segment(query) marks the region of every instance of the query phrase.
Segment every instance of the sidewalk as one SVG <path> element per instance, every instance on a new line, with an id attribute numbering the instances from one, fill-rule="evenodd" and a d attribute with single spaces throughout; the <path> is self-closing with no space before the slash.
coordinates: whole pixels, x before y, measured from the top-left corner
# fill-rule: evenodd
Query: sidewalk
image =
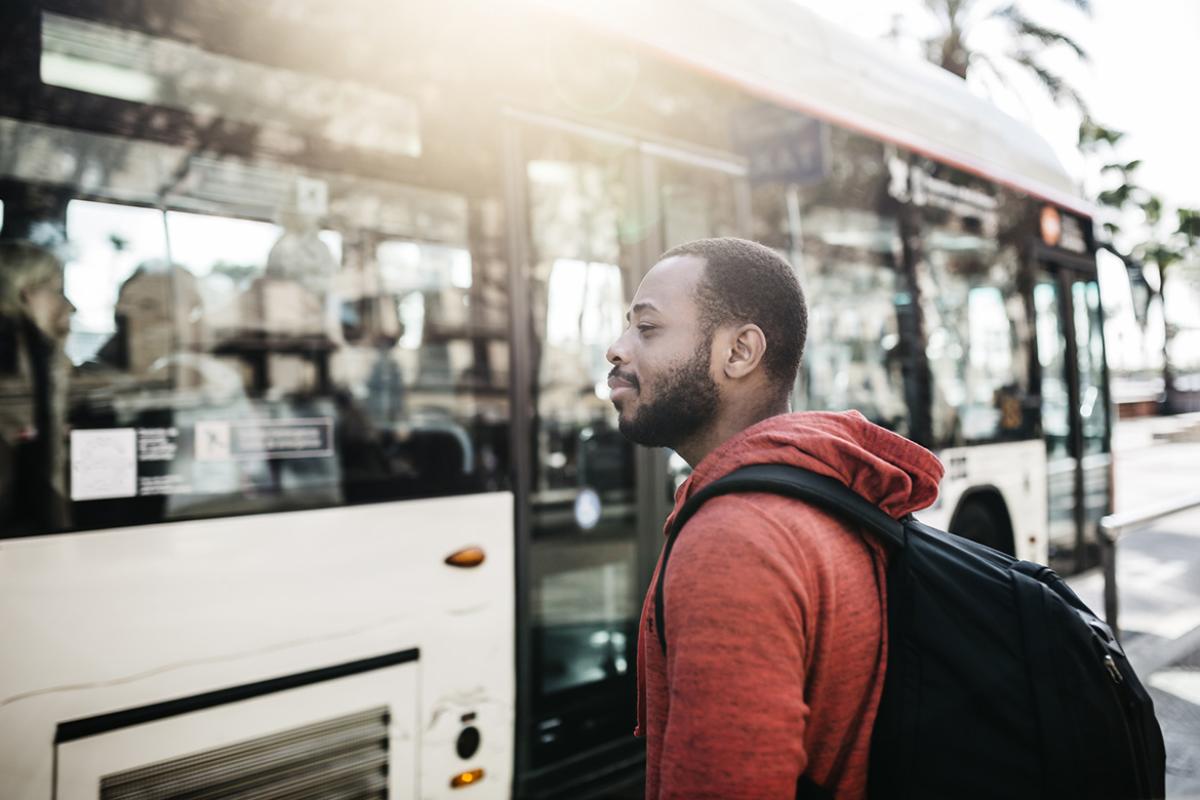
<path id="1" fill-rule="evenodd" d="M 1117 547 L 1117 584 L 1119 588 L 1119 621 L 1123 643 L 1133 665 L 1152 695 L 1167 744 L 1168 798 L 1200 798 L 1200 508 L 1158 521 L 1123 538 Z M 1119 422 L 1114 435 L 1118 511 L 1130 511 L 1200 492 L 1200 413 L 1172 417 L 1132 419 Z M 1097 569 L 1069 579 L 1068 583 L 1094 611 L 1103 612 L 1103 577 Z"/>
<path id="2" fill-rule="evenodd" d="M 1113 449 L 1119 458 L 1121 454 L 1161 444 L 1172 443 L 1173 438 L 1186 439 L 1200 431 L 1200 413 L 1188 413 L 1164 417 L 1142 417 L 1119 420 L 1114 428 Z M 1196 467 L 1200 476 L 1200 465 Z"/>

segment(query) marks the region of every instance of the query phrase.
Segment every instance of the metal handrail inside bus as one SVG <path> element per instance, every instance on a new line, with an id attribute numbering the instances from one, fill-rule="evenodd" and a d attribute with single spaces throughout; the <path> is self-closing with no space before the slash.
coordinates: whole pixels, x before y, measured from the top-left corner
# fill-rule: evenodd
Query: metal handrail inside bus
<path id="1" fill-rule="evenodd" d="M 1116 576 L 1116 544 L 1125 535 L 1160 519 L 1200 507 L 1200 494 L 1194 494 L 1179 500 L 1152 505 L 1136 511 L 1112 514 L 1103 517 L 1098 524 L 1103 560 L 1105 618 L 1115 637 L 1120 638 L 1118 623 L 1118 590 Z"/>

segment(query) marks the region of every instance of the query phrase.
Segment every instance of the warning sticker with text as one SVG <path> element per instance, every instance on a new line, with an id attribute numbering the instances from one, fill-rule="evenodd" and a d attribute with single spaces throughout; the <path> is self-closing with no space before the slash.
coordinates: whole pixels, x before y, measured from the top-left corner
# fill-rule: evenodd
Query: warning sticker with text
<path id="1" fill-rule="evenodd" d="M 245 459 L 316 458 L 333 456 L 333 419 L 326 417 L 299 419 L 201 420 L 195 423 L 195 443 L 194 456 L 197 461 L 219 461 Z"/>

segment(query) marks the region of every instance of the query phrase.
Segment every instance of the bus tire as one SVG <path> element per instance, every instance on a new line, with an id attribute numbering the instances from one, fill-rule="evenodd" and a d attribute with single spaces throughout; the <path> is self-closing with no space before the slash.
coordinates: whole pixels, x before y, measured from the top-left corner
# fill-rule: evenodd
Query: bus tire
<path id="1" fill-rule="evenodd" d="M 981 497 L 967 500 L 955 513 L 950 531 L 1011 556 L 1015 551 L 1011 527 L 1000 501 L 995 503 Z"/>

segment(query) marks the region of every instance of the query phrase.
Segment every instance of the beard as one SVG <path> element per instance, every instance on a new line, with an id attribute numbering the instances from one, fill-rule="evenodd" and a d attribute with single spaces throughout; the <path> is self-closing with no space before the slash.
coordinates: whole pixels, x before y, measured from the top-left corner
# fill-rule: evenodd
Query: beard
<path id="1" fill-rule="evenodd" d="M 631 418 L 619 417 L 618 427 L 621 433 L 632 442 L 649 447 L 668 447 L 674 449 L 713 421 L 719 404 L 718 386 L 709 373 L 711 340 L 702 344 L 688 360 L 670 371 L 656 383 L 654 400 L 639 407 Z"/>

